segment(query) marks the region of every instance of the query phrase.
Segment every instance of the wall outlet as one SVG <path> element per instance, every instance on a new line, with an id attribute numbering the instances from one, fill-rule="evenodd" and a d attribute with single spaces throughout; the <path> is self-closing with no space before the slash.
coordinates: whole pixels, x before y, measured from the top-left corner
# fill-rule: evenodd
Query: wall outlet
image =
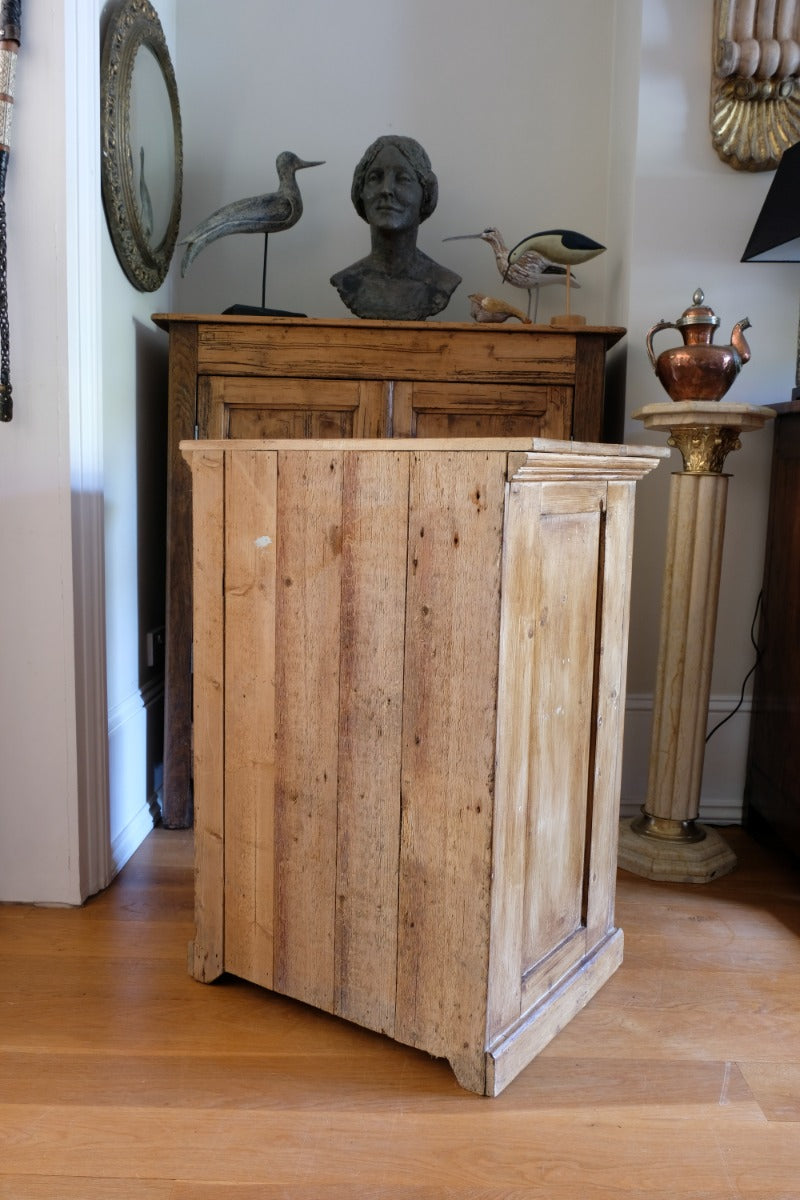
<path id="1" fill-rule="evenodd" d="M 146 637 L 146 660 L 148 668 L 163 668 L 165 657 L 165 627 L 162 626 L 147 632 Z"/>

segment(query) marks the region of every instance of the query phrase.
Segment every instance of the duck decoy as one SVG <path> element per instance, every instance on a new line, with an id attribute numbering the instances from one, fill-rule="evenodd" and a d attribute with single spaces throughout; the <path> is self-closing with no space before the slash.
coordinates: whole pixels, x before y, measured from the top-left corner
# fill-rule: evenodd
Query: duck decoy
<path id="1" fill-rule="evenodd" d="M 598 242 L 576 231 L 567 229 L 551 229 L 529 235 L 516 244 L 508 253 L 508 269 L 509 273 L 531 253 L 544 255 L 552 262 L 560 264 L 567 270 L 573 266 L 590 260 L 603 252 L 607 248 Z M 551 323 L 583 323 L 583 318 L 572 317 L 570 310 L 570 274 L 566 275 L 566 300 L 567 312 L 565 317 L 553 318 Z"/>
<path id="2" fill-rule="evenodd" d="M 469 294 L 471 316 L 478 322 L 503 322 L 512 317 L 517 319 L 524 323 L 531 323 L 531 318 L 525 312 L 503 300 L 478 293 Z"/>
<path id="3" fill-rule="evenodd" d="M 488 243 L 493 250 L 497 267 L 503 281 L 528 291 L 527 314 L 530 318 L 532 291 L 536 292 L 536 301 L 533 318 L 535 323 L 538 312 L 539 289 L 542 285 L 566 282 L 567 273 L 566 268 L 535 250 L 517 260 L 512 267 L 509 263 L 509 251 L 499 230 L 494 227 L 488 227 L 479 233 L 468 235 L 456 235 L 442 239 L 446 241 L 480 239 Z M 573 277 L 573 286 L 580 286 Z"/>
<path id="4" fill-rule="evenodd" d="M 322 161 L 304 161 L 292 152 L 284 151 L 277 156 L 276 163 L 279 185 L 275 192 L 254 196 L 233 202 L 217 210 L 196 226 L 179 243 L 186 246 L 181 266 L 182 276 L 197 255 L 210 243 L 224 236 L 239 233 L 262 233 L 267 235 L 289 229 L 300 219 L 303 209 L 301 194 L 295 177 L 297 170 L 324 164 Z"/>

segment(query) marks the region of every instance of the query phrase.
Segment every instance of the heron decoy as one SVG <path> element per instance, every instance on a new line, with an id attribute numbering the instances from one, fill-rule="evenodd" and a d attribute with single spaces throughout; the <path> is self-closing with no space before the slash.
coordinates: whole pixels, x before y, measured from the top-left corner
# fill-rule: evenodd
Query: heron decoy
<path id="1" fill-rule="evenodd" d="M 536 291 L 536 302 L 533 319 L 535 323 L 538 312 L 539 289 L 542 285 L 566 282 L 566 269 L 537 251 L 533 251 L 521 258 L 511 267 L 509 263 L 509 251 L 499 230 L 494 227 L 488 227 L 479 233 L 468 235 L 456 235 L 442 239 L 446 241 L 480 239 L 488 243 L 493 250 L 497 267 L 503 281 L 528 291 L 527 314 L 530 318 L 532 292 Z M 580 286 L 573 277 L 573 286 Z"/>
<path id="2" fill-rule="evenodd" d="M 254 196 L 233 202 L 217 210 L 196 226 L 179 243 L 186 246 L 181 266 L 182 276 L 197 255 L 208 245 L 219 238 L 236 233 L 262 233 L 267 235 L 289 229 L 300 219 L 303 209 L 301 194 L 295 177 L 297 170 L 324 164 L 322 161 L 304 161 L 292 152 L 284 151 L 277 156 L 276 163 L 279 185 L 275 192 Z"/>
<path id="3" fill-rule="evenodd" d="M 471 316 L 478 322 L 482 323 L 491 322 L 503 322 L 512 317 L 517 319 L 524 323 L 531 323 L 531 317 L 518 308 L 502 300 L 479 293 L 469 294 Z"/>
<path id="4" fill-rule="evenodd" d="M 140 167 L 139 186 L 141 221 L 142 230 L 148 243 L 154 230 L 153 209 L 152 201 L 145 177 L 145 153 L 144 146 L 140 146 Z"/>
<path id="5" fill-rule="evenodd" d="M 607 247 L 582 234 L 568 229 L 551 229 L 529 235 L 516 244 L 508 253 L 508 269 L 509 273 L 531 253 L 544 255 L 553 262 L 560 264 L 567 270 L 573 266 L 590 260 L 603 252 Z M 570 277 L 568 273 L 566 291 L 567 321 L 573 321 L 570 311 Z M 583 318 L 574 317 L 575 323 L 582 323 Z M 554 318 L 560 323 L 563 318 Z"/>

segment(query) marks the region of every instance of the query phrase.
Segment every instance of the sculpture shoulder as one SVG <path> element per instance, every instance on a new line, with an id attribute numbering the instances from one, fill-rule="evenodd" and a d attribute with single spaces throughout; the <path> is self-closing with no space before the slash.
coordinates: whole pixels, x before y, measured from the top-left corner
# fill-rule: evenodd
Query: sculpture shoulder
<path id="1" fill-rule="evenodd" d="M 461 281 L 461 277 L 418 251 L 402 276 L 392 275 L 381 269 L 369 256 L 343 269 L 332 276 L 330 281 L 347 307 L 358 316 L 365 318 L 409 320 L 424 319 L 442 310 L 447 304 L 452 293 Z"/>

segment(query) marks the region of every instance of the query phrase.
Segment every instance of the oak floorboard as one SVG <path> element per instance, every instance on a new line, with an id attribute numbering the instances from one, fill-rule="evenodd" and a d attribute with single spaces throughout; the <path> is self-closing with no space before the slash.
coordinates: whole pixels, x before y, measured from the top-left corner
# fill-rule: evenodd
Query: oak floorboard
<path id="1" fill-rule="evenodd" d="M 80 910 L 0 905 L 0 1200 L 799 1200 L 800 1183 L 800 872 L 772 858 L 740 830 L 725 831 L 741 862 L 735 873 L 702 887 L 652 884 L 620 871 L 616 916 L 626 935 L 621 969 L 497 1099 L 487 1099 L 461 1090 L 447 1063 L 230 976 L 205 986 L 188 977 L 185 952 L 193 931 L 191 835 L 156 829 L 109 889 Z"/>

